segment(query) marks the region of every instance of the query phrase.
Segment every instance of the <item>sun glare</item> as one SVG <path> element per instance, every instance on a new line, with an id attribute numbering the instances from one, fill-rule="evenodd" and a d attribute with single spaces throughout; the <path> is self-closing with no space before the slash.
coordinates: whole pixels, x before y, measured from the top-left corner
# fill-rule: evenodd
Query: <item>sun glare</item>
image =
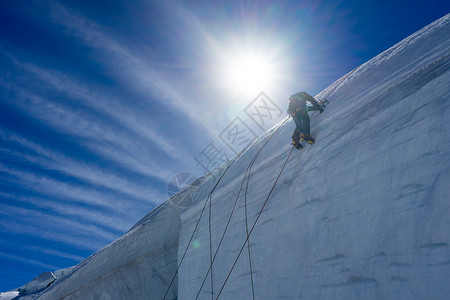
<path id="1" fill-rule="evenodd" d="M 225 80 L 227 84 L 234 92 L 245 95 L 249 95 L 256 94 L 267 89 L 271 82 L 274 70 L 268 59 L 260 55 L 252 54 L 247 54 L 243 55 L 239 55 L 230 59 L 226 67 Z"/>

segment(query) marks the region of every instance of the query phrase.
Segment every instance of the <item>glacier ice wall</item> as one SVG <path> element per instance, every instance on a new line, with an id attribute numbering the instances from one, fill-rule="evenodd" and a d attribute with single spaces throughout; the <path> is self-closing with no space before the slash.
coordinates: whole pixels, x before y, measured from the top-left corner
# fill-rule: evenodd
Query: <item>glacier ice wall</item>
<path id="1" fill-rule="evenodd" d="M 450 103 L 450 14 L 414 34 L 363 65 L 344 79 L 328 98 L 331 102 L 323 114 L 313 113 L 311 119 L 315 145 L 293 152 L 249 239 L 249 246 L 245 245 L 248 227 L 252 227 L 291 148 L 289 144 L 294 125 L 291 119 L 280 128 L 273 128 L 256 141 L 233 162 L 200 179 L 150 213 L 122 237 L 63 274 L 45 290 L 38 294 L 21 296 L 26 299 L 164 299 L 211 299 L 239 299 L 308 299 L 447 299 L 450 292 L 450 206 L 449 195 Z M 256 156 L 249 176 L 244 176 L 247 168 Z M 244 245 L 244 250 L 230 273 L 239 251 Z M 318 96 L 323 96 L 333 89 L 332 85 Z M 217 251 L 211 270 L 211 261 Z"/>
<path id="2" fill-rule="evenodd" d="M 270 132 L 243 154 L 228 171 L 207 205 L 207 214 L 201 218 L 195 237 L 196 247 L 190 246 L 179 273 L 178 299 L 215 299 L 219 294 L 222 299 L 253 299 L 447 299 L 450 292 L 450 213 L 450 142 L 450 14 L 399 43 L 363 65 L 345 79 L 329 97 L 330 103 L 324 114 L 312 114 L 312 133 L 317 143 L 293 154 L 252 234 L 228 280 L 228 276 L 246 238 L 246 227 L 252 227 L 290 150 L 289 142 L 294 126 L 292 120 L 280 128 L 264 148 L 254 165 L 244 192 L 239 193 L 246 167 Z M 179 258 L 184 252 L 206 198 L 200 203 L 182 214 L 182 227 L 178 252 Z M 226 224 L 238 194 L 238 203 L 227 229 Z"/>

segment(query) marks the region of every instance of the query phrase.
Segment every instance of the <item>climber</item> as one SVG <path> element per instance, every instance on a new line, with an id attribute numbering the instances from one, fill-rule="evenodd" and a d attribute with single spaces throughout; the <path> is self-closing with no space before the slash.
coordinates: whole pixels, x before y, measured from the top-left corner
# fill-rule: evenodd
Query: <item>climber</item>
<path id="1" fill-rule="evenodd" d="M 291 115 L 295 122 L 296 127 L 292 136 L 292 145 L 297 149 L 302 149 L 303 146 L 300 144 L 299 140 L 306 140 L 310 144 L 314 144 L 314 139 L 310 135 L 310 119 L 308 114 L 308 110 L 319 110 L 321 114 L 323 112 L 323 108 L 312 96 L 305 92 L 300 92 L 290 96 L 289 101 L 288 113 Z M 311 102 L 312 108 L 308 109 L 307 102 Z"/>

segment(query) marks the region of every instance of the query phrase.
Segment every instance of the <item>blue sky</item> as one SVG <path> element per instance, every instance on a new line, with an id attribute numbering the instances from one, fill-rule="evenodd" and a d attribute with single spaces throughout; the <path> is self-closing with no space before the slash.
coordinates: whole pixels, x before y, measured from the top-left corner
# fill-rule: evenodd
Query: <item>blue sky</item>
<path id="1" fill-rule="evenodd" d="M 230 158 L 233 153 L 218 136 L 236 117 L 245 118 L 244 110 L 262 90 L 284 111 L 288 96 L 302 89 L 315 95 L 341 76 L 423 27 L 450 12 L 446 1 L 141 1 L 0 1 L 0 291 L 10 290 L 24 284 L 44 271 L 69 267 L 116 239 L 153 208 L 167 198 L 168 183 L 174 175 L 184 172 L 197 177 L 205 173 L 195 158 L 200 158 L 210 143 Z M 241 68 L 254 59 L 251 68 L 260 70 L 257 75 Z"/>

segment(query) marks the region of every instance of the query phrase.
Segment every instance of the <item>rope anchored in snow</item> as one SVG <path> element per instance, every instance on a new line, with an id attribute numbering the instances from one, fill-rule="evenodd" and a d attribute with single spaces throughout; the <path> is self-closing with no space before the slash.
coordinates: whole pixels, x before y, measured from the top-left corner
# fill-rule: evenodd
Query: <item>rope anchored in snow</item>
<path id="1" fill-rule="evenodd" d="M 197 231 L 199 224 L 208 203 L 211 202 L 211 198 L 213 193 L 224 176 L 233 163 L 249 148 L 251 144 L 242 149 L 226 168 L 224 172 L 219 179 L 209 194 L 202 209 L 186 248 L 179 263 L 170 283 L 162 300 L 165 300 L 170 290 L 182 264 L 184 260 L 188 250 L 192 242 L 194 236 Z M 235 203 L 227 225 L 214 256 L 211 261 L 210 266 L 197 296 L 198 297 L 209 274 L 212 268 L 212 266 L 223 239 L 236 205 L 237 203 L 237 199 Z M 251 164 L 253 165 L 254 161 L 261 151 L 262 149 L 272 137 L 278 130 L 283 125 L 288 121 L 288 118 L 277 127 L 258 152 L 255 157 Z M 213 288 L 212 278 L 211 280 L 211 285 Z M 211 233 L 210 235 L 210 244 L 211 242 Z M 211 211 L 211 203 L 210 205 L 210 213 Z M 242 182 L 241 189 L 244 182 Z M 212 249 L 210 246 L 210 251 Z M 210 257 L 211 260 L 211 254 Z"/>
<path id="2" fill-rule="evenodd" d="M 198 299 L 209 274 L 212 270 L 214 262 L 217 256 L 219 250 L 221 246 L 235 210 L 239 197 L 246 179 L 252 168 L 256 160 L 266 145 L 275 134 L 290 118 L 286 118 L 283 122 L 281 122 L 278 126 L 273 132 L 266 140 L 255 155 L 245 171 L 243 179 L 237 196 L 229 217 L 223 233 L 220 240 L 208 270 L 205 276 L 195 299 Z M 253 285 L 252 290 L 253 292 Z"/>
<path id="3" fill-rule="evenodd" d="M 247 181 L 244 201 L 245 213 L 246 233 L 247 237 L 249 234 L 248 220 L 247 199 L 248 190 L 250 178 L 250 172 L 247 179 Z M 249 261 L 250 274 L 251 278 L 252 295 L 252 299 L 255 300 L 254 282 L 253 277 L 253 271 L 251 255 L 250 242 L 250 240 L 247 244 Z"/>
<path id="4" fill-rule="evenodd" d="M 195 299 L 198 299 L 205 282 L 210 272 L 211 272 L 211 281 L 212 299 L 214 299 L 212 268 L 218 252 L 222 243 L 236 206 L 241 191 L 247 175 L 248 173 L 247 181 L 246 194 L 247 194 L 250 171 L 256 159 L 266 144 L 278 130 L 280 128 L 286 123 L 289 118 L 287 118 L 278 126 L 255 155 L 252 161 L 247 168 L 237 197 L 226 226 L 214 255 L 212 257 L 211 215 L 212 206 L 211 199 L 212 194 L 229 168 L 234 162 L 251 144 L 247 145 L 233 160 L 227 167 L 208 196 L 203 207 L 198 220 L 189 241 L 174 275 L 164 296 L 163 300 L 166 298 L 183 262 L 194 236 L 207 204 L 209 203 L 209 228 L 210 250 L 210 266 Z M 249 261 L 252 286 L 252 291 L 253 299 L 255 299 L 254 292 L 254 287 L 251 261 L 250 246 L 248 242 L 255 226 L 277 183 L 280 176 L 292 153 L 293 148 L 292 148 L 285 163 L 278 176 L 259 214 L 250 231 L 248 231 L 247 214 L 247 199 L 245 194 L 245 207 L 246 227 L 247 237 L 218 295 L 216 299 L 218 299 L 230 276 L 246 244 L 248 243 Z M 326 98 L 332 94 L 344 80 L 360 67 L 360 65 L 347 74 L 338 81 L 331 90 L 327 93 L 325 97 L 320 100 L 323 103 L 328 102 Z"/>
<path id="5" fill-rule="evenodd" d="M 194 236 L 196 232 L 203 214 L 207 205 L 210 200 L 211 202 L 211 196 L 228 170 L 231 166 L 245 151 L 250 145 L 250 144 L 245 147 L 245 148 L 241 150 L 238 154 L 230 163 L 226 168 L 223 173 L 220 177 L 211 191 L 208 196 L 207 200 L 206 200 L 201 212 L 189 241 L 175 272 L 163 298 L 163 300 L 165 300 L 176 277 L 183 262 L 189 248 L 192 242 Z"/>
<path id="6" fill-rule="evenodd" d="M 219 298 L 232 272 L 243 250 L 248 242 L 251 235 L 269 199 L 276 186 L 278 181 L 281 176 L 288 161 L 292 153 L 294 148 L 292 148 L 289 152 L 288 156 L 281 169 L 277 177 L 275 182 L 272 187 L 262 207 L 261 208 L 259 213 L 251 229 L 247 235 L 247 237 L 238 254 L 225 280 L 216 298 L 216 300 Z"/>

